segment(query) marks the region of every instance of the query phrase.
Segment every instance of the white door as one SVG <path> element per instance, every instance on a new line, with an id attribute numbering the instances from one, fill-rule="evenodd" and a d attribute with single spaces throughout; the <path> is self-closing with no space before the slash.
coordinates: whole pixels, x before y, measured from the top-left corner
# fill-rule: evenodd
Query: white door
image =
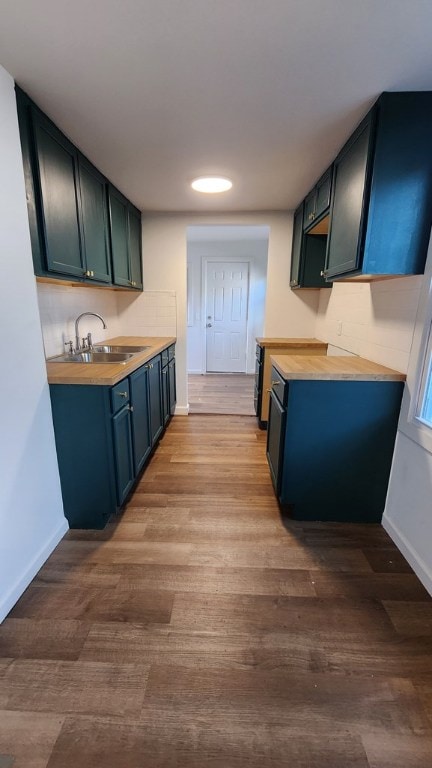
<path id="1" fill-rule="evenodd" d="M 211 372 L 246 372 L 247 317 L 249 280 L 249 262 L 207 262 L 206 271 L 206 371 Z"/>

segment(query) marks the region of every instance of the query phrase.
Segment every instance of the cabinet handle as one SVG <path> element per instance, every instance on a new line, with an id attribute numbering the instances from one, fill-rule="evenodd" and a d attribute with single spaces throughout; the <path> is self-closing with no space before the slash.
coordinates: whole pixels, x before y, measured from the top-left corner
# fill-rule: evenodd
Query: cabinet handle
<path id="1" fill-rule="evenodd" d="M 91 275 L 90 271 L 89 270 L 85 270 L 87 271 L 84 271 L 83 275 L 87 277 L 90 277 Z"/>
<path id="2" fill-rule="evenodd" d="M 91 277 L 94 277 L 94 271 L 91 271 L 90 274 Z"/>
<path id="3" fill-rule="evenodd" d="M 271 383 L 272 387 L 280 385 L 280 381 L 273 381 L 272 379 Z"/>
<path id="4" fill-rule="evenodd" d="M 128 392 L 116 392 L 117 395 L 124 398 L 128 398 Z"/>
<path id="5" fill-rule="evenodd" d="M 134 407 L 130 405 L 127 405 L 126 408 L 131 412 L 135 411 L 134 410 Z"/>
<path id="6" fill-rule="evenodd" d="M 326 277 L 327 273 L 326 270 L 321 270 L 320 274 L 321 276 L 322 277 Z"/>

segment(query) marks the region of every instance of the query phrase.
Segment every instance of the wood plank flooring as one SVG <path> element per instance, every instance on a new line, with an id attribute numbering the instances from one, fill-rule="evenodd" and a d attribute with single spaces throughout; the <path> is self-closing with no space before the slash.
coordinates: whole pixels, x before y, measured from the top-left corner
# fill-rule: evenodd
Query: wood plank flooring
<path id="1" fill-rule="evenodd" d="M 281 518 L 271 485 L 265 457 L 265 437 L 252 417 L 195 415 L 174 418 L 123 514 L 102 531 L 69 531 L 0 628 L 0 765 L 16 768 L 352 768 L 430 768 L 432 764 L 432 600 L 380 526 L 292 522 Z"/>
<path id="2" fill-rule="evenodd" d="M 254 375 L 240 374 L 210 374 L 201 375 L 188 374 L 188 388 L 189 410 L 191 414 L 199 413 L 206 414 L 254 415 L 254 385 L 255 379 Z"/>

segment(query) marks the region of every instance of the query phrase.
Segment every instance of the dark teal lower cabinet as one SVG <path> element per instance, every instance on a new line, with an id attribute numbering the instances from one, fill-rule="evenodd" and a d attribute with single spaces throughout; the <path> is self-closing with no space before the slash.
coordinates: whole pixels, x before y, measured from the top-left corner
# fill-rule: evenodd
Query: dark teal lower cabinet
<path id="1" fill-rule="evenodd" d="M 131 404 L 133 409 L 132 414 L 132 434 L 135 476 L 137 475 L 143 467 L 151 451 L 150 424 L 148 402 L 148 382 L 149 370 L 146 366 L 142 366 L 129 377 L 130 387 Z"/>
<path id="2" fill-rule="evenodd" d="M 170 362 L 168 366 L 168 379 L 169 387 L 168 404 L 169 416 L 174 415 L 176 404 L 176 368 L 175 357 Z"/>
<path id="3" fill-rule="evenodd" d="M 165 426 L 162 419 L 162 394 L 161 355 L 158 355 L 113 386 L 66 385 L 52 384 L 50 390 L 56 445 L 65 514 L 71 528 L 103 528 L 111 515 L 123 505 L 163 432 Z M 166 365 L 167 394 L 166 407 L 170 406 L 172 394 L 170 388 L 170 367 Z"/>
<path id="4" fill-rule="evenodd" d="M 168 423 L 170 416 L 169 385 L 169 369 L 167 364 L 164 368 L 163 366 L 161 373 L 162 377 L 162 408 L 163 424 L 165 425 Z"/>
<path id="5" fill-rule="evenodd" d="M 284 397 L 280 399 L 272 391 L 268 427 L 267 454 L 276 495 L 283 509 L 294 519 L 302 520 L 363 522 L 368 523 L 380 522 L 384 509 L 403 388 L 403 382 L 385 381 L 317 381 L 306 380 L 286 382 Z"/>
<path id="6" fill-rule="evenodd" d="M 149 394 L 150 433 L 152 446 L 156 443 L 162 432 L 164 427 L 162 411 L 162 386 L 161 363 L 161 355 L 151 360 L 148 365 L 149 375 L 149 386 L 148 388 Z"/>
<path id="7" fill-rule="evenodd" d="M 117 498 L 118 506 L 122 505 L 126 499 L 133 485 L 135 477 L 134 463 L 132 445 L 132 431 L 130 406 L 126 405 L 112 419 L 114 443 L 116 474 Z"/>

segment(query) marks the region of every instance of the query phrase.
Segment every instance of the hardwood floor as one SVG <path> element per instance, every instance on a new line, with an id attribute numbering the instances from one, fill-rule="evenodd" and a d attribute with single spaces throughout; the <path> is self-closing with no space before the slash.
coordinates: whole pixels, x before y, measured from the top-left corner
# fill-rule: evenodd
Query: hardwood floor
<path id="1" fill-rule="evenodd" d="M 207 374 L 201 375 L 189 374 L 188 381 L 189 410 L 191 414 L 199 413 L 204 414 L 225 414 L 254 416 L 254 388 L 255 376 L 245 374 Z"/>
<path id="2" fill-rule="evenodd" d="M 252 417 L 196 416 L 174 418 L 123 514 L 102 531 L 70 531 L 0 628 L 0 767 L 27 768 L 373 768 L 429 768 L 432 764 L 432 600 L 380 526 L 291 522 L 281 518 L 269 478 L 265 455 L 265 437 Z"/>

